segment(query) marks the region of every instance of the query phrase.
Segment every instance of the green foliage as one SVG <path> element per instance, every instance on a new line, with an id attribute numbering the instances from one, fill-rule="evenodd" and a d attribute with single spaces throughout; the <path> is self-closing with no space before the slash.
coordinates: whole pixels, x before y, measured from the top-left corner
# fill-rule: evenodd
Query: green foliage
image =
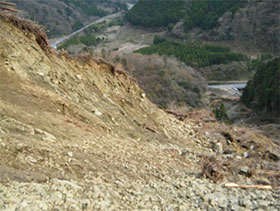
<path id="1" fill-rule="evenodd" d="M 266 62 L 268 60 L 273 58 L 274 57 L 270 54 L 263 54 L 260 56 L 258 56 L 258 58 L 251 61 L 247 64 L 248 69 L 249 71 L 253 71 L 257 70 L 259 66 Z"/>
<path id="2" fill-rule="evenodd" d="M 87 35 L 79 36 L 78 35 L 73 37 L 65 42 L 60 46 L 59 47 L 58 49 L 66 49 L 70 46 L 72 45 L 76 45 L 81 43 L 86 45 L 87 46 L 93 46 L 97 45 L 100 40 L 101 39 L 96 39 L 96 37 L 95 36 L 90 34 L 85 34 Z"/>
<path id="3" fill-rule="evenodd" d="M 79 21 L 75 21 L 74 25 L 72 27 L 73 32 L 74 31 L 78 30 L 83 27 L 83 24 Z"/>
<path id="4" fill-rule="evenodd" d="M 156 45 L 164 42 L 167 41 L 166 38 L 156 35 L 154 37 L 153 44 Z"/>
<path id="5" fill-rule="evenodd" d="M 193 0 L 187 8 L 187 17 L 185 20 L 185 25 L 184 23 L 185 30 L 189 30 L 195 27 L 199 27 L 206 30 L 214 28 L 217 24 L 219 17 L 221 17 L 225 12 L 230 11 L 234 13 L 234 12 L 238 10 L 238 8 L 242 6 L 245 1 L 243 0 Z"/>
<path id="6" fill-rule="evenodd" d="M 121 26 L 125 25 L 124 21 L 123 20 L 119 18 L 119 19 L 114 20 L 108 23 L 108 25 L 109 27 L 114 26 Z"/>
<path id="7" fill-rule="evenodd" d="M 102 30 L 106 28 L 106 23 L 105 21 L 97 24 L 92 25 L 84 30 L 86 34 L 94 33 L 97 32 L 97 33 L 102 31 Z"/>
<path id="8" fill-rule="evenodd" d="M 75 36 L 70 39 L 66 41 L 61 45 L 57 48 L 60 50 L 63 49 L 67 49 L 69 46 L 78 44 L 80 43 L 79 38 L 78 36 Z"/>
<path id="9" fill-rule="evenodd" d="M 206 44 L 205 46 L 204 44 L 204 48 L 209 51 L 211 52 L 222 53 L 228 53 L 232 50 L 228 47 L 225 47 L 217 45 L 210 45 Z"/>
<path id="10" fill-rule="evenodd" d="M 171 23 L 169 24 L 168 24 L 167 28 L 168 26 L 168 31 L 171 32 L 173 28 L 175 25 L 176 24 Z"/>
<path id="11" fill-rule="evenodd" d="M 199 67 L 212 65 L 217 64 L 225 64 L 229 63 L 233 61 L 242 61 L 247 59 L 246 56 L 239 53 L 232 53 L 229 48 L 213 45 L 204 45 L 200 43 L 196 42 L 190 42 L 184 44 L 172 41 L 169 41 L 164 38 L 158 37 L 160 36 L 155 36 L 154 40 L 154 44 L 149 47 L 147 47 L 137 50 L 136 52 L 146 55 L 155 54 L 171 56 L 175 56 L 179 60 L 184 62 L 188 65 L 195 66 Z"/>
<path id="12" fill-rule="evenodd" d="M 88 34 L 86 35 L 78 37 L 80 38 L 80 42 L 88 46 L 96 45 L 97 44 L 97 40 L 95 36 L 94 35 L 90 35 Z"/>
<path id="13" fill-rule="evenodd" d="M 276 58 L 266 63 L 264 62 L 260 63 L 256 66 L 257 70 L 252 80 L 249 81 L 241 97 L 241 101 L 247 105 L 257 109 L 263 110 L 267 114 L 272 113 L 276 113 L 278 116 L 280 113 L 279 108 L 280 110 L 280 58 Z"/>
<path id="14" fill-rule="evenodd" d="M 182 8 L 184 8 L 184 1 L 182 0 L 140 0 L 133 8 L 126 13 L 125 17 L 127 21 L 134 25 L 137 25 L 142 26 L 148 28 L 166 27 L 167 26 L 171 23 L 176 23 L 179 19 L 183 17 L 183 13 Z"/>
<path id="15" fill-rule="evenodd" d="M 217 107 L 213 110 L 213 112 L 214 114 L 216 119 L 219 121 L 226 122 L 226 123 L 230 123 L 230 121 L 228 115 L 227 115 L 225 107 L 223 103 L 222 103 Z"/>
<path id="16" fill-rule="evenodd" d="M 82 0 L 84 1 L 78 0 L 60 0 L 62 1 L 68 5 L 72 5 L 81 9 L 86 15 L 91 16 L 97 16 L 102 17 L 107 15 L 109 13 L 105 11 L 97 8 L 97 6 L 95 2 L 91 0 Z M 69 15 L 72 13 L 69 11 L 67 11 Z"/>
<path id="17" fill-rule="evenodd" d="M 122 10 L 127 11 L 128 11 L 127 5 L 125 3 L 119 2 L 114 2 L 115 5 Z"/>

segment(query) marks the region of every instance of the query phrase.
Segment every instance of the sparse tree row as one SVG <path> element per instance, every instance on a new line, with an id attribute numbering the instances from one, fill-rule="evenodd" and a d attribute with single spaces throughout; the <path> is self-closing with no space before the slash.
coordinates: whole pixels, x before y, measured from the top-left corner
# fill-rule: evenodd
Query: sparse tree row
<path id="1" fill-rule="evenodd" d="M 217 64 L 225 64 L 229 63 L 233 61 L 243 61 L 248 58 L 243 54 L 230 52 L 230 49 L 227 47 L 223 47 L 215 45 L 204 45 L 198 42 L 191 42 L 183 44 L 176 42 L 167 40 L 161 37 L 155 36 L 154 43 L 152 46 L 143 48 L 137 51 L 139 53 L 148 55 L 153 54 L 166 55 L 171 56 L 175 56 L 179 60 L 184 62 L 189 65 L 196 67 L 200 67 L 212 65 Z"/>
<path id="2" fill-rule="evenodd" d="M 257 109 L 262 110 L 267 114 L 274 114 L 279 116 L 280 112 L 280 57 L 266 63 L 262 63 L 257 65 L 257 71 L 255 74 L 253 79 L 249 81 L 247 85 L 241 98 L 241 101 L 250 106 Z"/>

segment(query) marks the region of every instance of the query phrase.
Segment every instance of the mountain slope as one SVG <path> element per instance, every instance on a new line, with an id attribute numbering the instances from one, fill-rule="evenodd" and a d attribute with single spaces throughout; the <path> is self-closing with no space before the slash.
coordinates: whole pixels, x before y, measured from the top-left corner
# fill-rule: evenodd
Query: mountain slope
<path id="1" fill-rule="evenodd" d="M 241 8 L 234 13 L 230 12 L 226 12 L 219 20 L 219 23 L 213 34 L 217 34 L 211 39 L 222 40 L 235 40 L 237 41 L 242 40 L 251 43 L 251 45 L 256 46 L 265 52 L 271 52 L 277 55 L 280 51 L 280 42 L 279 38 L 280 34 L 280 29 L 279 31 L 280 24 L 279 19 L 280 3 L 279 1 L 269 0 L 252 0 L 254 1 L 249 1 Z"/>
<path id="2" fill-rule="evenodd" d="M 47 28 L 49 37 L 56 37 L 64 35 L 69 34 L 74 31 L 91 22 L 98 17 L 101 17 L 109 13 L 120 10 L 126 9 L 125 1 L 117 1 L 108 0 L 104 1 L 96 0 L 87 1 L 73 0 L 43 0 L 39 1 L 33 0 L 8 0 L 11 2 L 16 3 L 18 9 L 22 10 L 22 16 L 33 20 L 43 25 Z"/>
<path id="3" fill-rule="evenodd" d="M 100 139 L 103 135 L 108 140 L 107 144 L 111 145 L 117 138 L 125 139 L 133 145 L 139 142 L 148 144 L 152 139 L 157 144 L 171 143 L 180 139 L 180 135 L 189 133 L 184 127 L 177 131 L 177 127 L 167 127 L 174 119 L 160 110 L 146 99 L 143 92 L 135 83 L 125 75 L 114 73 L 111 66 L 101 61 L 91 59 L 87 55 L 72 59 L 66 57 L 62 54 L 59 59 L 52 51 L 48 56 L 41 50 L 32 34 L 28 34 L 31 38 L 26 37 L 21 31 L 2 21 L 1 26 L 1 62 L 7 65 L 1 67 L 1 113 L 2 119 L 10 118 L 17 122 L 25 122 L 26 126 L 22 127 L 30 128 L 40 126 L 39 130 L 43 130 L 54 135 L 58 146 L 60 141 L 75 142 L 78 136 L 80 140 Z M 34 134 L 23 133 L 31 143 L 36 140 L 37 134 L 35 130 Z M 9 47 L 3 49 L 4 43 L 9 43 Z M 51 127 L 55 130 L 50 131 Z M 68 131 L 70 127 L 72 131 Z"/>
<path id="4" fill-rule="evenodd" d="M 148 28 L 155 28 L 154 24 L 158 21 L 149 21 L 148 17 L 152 18 L 155 16 L 159 20 L 167 16 L 165 24 L 158 24 L 157 26 L 166 26 L 169 24 L 168 30 L 172 32 L 175 37 L 180 37 L 185 40 L 191 38 L 207 41 L 232 41 L 241 42 L 240 46 L 245 43 L 249 46 L 254 46 L 259 49 L 260 52 L 269 52 L 277 54 L 280 50 L 279 32 L 279 18 L 280 2 L 272 0 L 248 0 L 244 1 L 238 0 L 230 0 L 226 1 L 222 0 L 195 0 L 179 1 L 185 5 L 178 7 L 168 7 L 172 11 L 168 13 L 163 3 L 158 7 L 158 0 L 153 0 L 149 1 L 141 0 L 135 5 L 133 9 L 129 11 L 126 17 L 131 24 L 138 25 Z M 177 19 L 168 19 L 168 15 L 169 13 L 177 15 Z M 148 8 L 154 8 L 154 12 L 151 13 Z M 171 1 L 166 1 L 172 5 Z M 173 24 L 177 22 L 175 26 Z"/>
<path id="5" fill-rule="evenodd" d="M 271 61 L 267 62 L 267 64 L 261 63 L 257 66 L 257 70 L 252 80 L 249 81 L 241 97 L 241 101 L 247 105 L 260 110 L 263 110 L 265 114 L 272 114 L 276 119 L 278 116 L 278 122 L 280 118 L 279 116 L 280 114 L 280 58 L 276 58 Z"/>
<path id="6" fill-rule="evenodd" d="M 189 120 L 181 121 L 159 109 L 147 99 L 137 84 L 120 70 L 103 60 L 84 55 L 73 58 L 63 52 L 57 52 L 46 48 L 43 37 L 31 23 L 13 18 L 0 17 L 0 164 L 0 209 L 39 210 L 87 210 L 176 209 L 182 210 L 215 208 L 233 206 L 238 209 L 242 206 L 237 203 L 245 196 L 251 196 L 252 190 L 226 190 L 220 185 L 196 177 L 203 167 L 202 162 L 206 162 L 208 155 L 215 155 L 210 147 L 211 143 L 210 138 L 202 129 L 204 123 Z M 254 199 L 260 207 L 263 199 L 269 202 L 268 206 L 277 208 L 277 195 L 272 192 L 259 191 L 247 200 L 252 201 L 256 195 L 263 198 Z M 261 134 L 255 139 L 257 148 L 256 154 L 266 155 L 263 149 L 277 148 Z M 226 196 L 217 202 L 201 204 L 199 200 L 203 197 L 205 201 L 213 200 L 221 195 Z M 220 173 L 204 174 L 210 178 L 221 178 Z M 240 157 L 244 150 L 236 148 L 236 153 Z M 241 157 L 241 161 L 249 165 L 252 160 L 243 161 Z M 211 125 L 216 125 L 216 130 L 221 127 L 212 121 Z M 244 143 L 242 138 L 238 137 L 239 142 Z M 257 157 L 253 157 L 254 163 Z M 235 144 L 230 145 L 233 149 Z"/>
<path id="7" fill-rule="evenodd" d="M 112 66 L 101 61 L 90 59 L 87 55 L 72 59 L 62 53 L 58 56 L 53 52 L 46 53 L 40 48 L 33 33 L 16 28 L 9 22 L 1 18 L 0 31 L 0 64 L 0 87 L 0 118 L 1 143 L 0 150 L 1 181 L 13 180 L 23 182 L 37 181 L 44 182 L 57 178 L 62 180 L 89 181 L 93 182 L 101 176 L 104 186 L 111 186 L 116 192 L 117 186 L 116 180 L 125 185 L 129 180 L 132 184 L 137 181 L 143 184 L 150 181 L 157 180 L 158 172 L 163 175 L 170 175 L 175 166 L 177 171 L 187 168 L 188 164 L 178 153 L 174 154 L 173 144 L 180 148 L 189 147 L 196 144 L 195 134 L 190 125 L 183 125 L 176 118 L 166 114 L 160 110 L 145 97 L 143 92 L 134 82 L 124 75 L 112 72 Z M 115 196 L 113 201 L 117 209 L 127 209 L 137 202 L 127 203 L 130 201 Z M 171 200 L 170 196 L 166 192 L 165 200 Z M 1 209 L 8 205 L 3 205 L 1 200 Z M 93 209 L 93 204 L 88 205 Z"/>
<path id="8" fill-rule="evenodd" d="M 148 28 L 165 27 L 171 24 L 178 22 L 179 19 L 183 17 L 182 8 L 184 4 L 182 0 L 165 1 L 157 0 L 140 0 L 131 10 L 127 12 L 126 16 L 125 16 L 128 21 L 134 25 L 146 27 Z"/>

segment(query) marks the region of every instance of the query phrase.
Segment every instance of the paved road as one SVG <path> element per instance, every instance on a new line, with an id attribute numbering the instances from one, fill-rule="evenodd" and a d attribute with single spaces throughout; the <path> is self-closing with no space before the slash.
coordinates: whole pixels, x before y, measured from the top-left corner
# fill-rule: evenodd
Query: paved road
<path id="1" fill-rule="evenodd" d="M 234 89 L 241 90 L 239 89 L 244 89 L 246 87 L 247 83 L 232 83 L 228 84 L 224 84 L 212 85 L 208 85 L 208 88 L 224 89 L 230 89 L 228 88 Z"/>
<path id="2" fill-rule="evenodd" d="M 242 90 L 246 87 L 246 83 L 242 82 L 243 83 L 231 83 L 225 84 L 208 85 L 208 89 L 213 89 L 222 90 L 226 92 L 228 96 L 239 97 L 240 97 L 242 93 L 241 90 Z"/>
<path id="3" fill-rule="evenodd" d="M 133 4 L 127 3 L 128 10 L 133 9 L 131 8 L 135 5 Z"/>
<path id="4" fill-rule="evenodd" d="M 117 12 L 119 13 L 116 13 L 106 16 L 95 21 L 89 24 L 74 32 L 66 36 L 60 38 L 55 41 L 51 42 L 51 47 L 55 48 L 55 49 L 61 44 L 65 41 L 69 39 L 77 34 L 78 34 L 87 28 L 95 24 L 102 23 L 100 22 L 111 20 L 113 19 L 121 16 L 121 12 Z"/>

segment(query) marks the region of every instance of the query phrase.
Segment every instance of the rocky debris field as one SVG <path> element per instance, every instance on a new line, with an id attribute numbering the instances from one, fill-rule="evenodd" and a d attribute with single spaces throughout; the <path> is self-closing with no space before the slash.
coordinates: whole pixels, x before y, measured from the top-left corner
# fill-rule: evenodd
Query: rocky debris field
<path id="1" fill-rule="evenodd" d="M 209 114 L 194 112 L 183 117 L 175 113 L 171 115 L 152 104 L 133 79 L 107 62 L 84 54 L 74 58 L 64 52 L 42 49 L 35 33 L 20 22 L 12 23 L 7 18 L 0 16 L 0 206 L 0 210 L 251 210 L 279 210 L 279 147 L 263 135 L 245 128 L 231 127 L 217 123 Z M 234 182 L 241 184 L 260 184 L 270 185 L 274 188 L 268 191 L 249 189 L 225 188 L 223 183 Z"/>
<path id="2" fill-rule="evenodd" d="M 43 184 L 33 183 L 23 183 L 13 182 L 8 185 L 4 185 L 0 184 L 0 206 L 1 210 L 181 210 L 183 211 L 192 210 L 263 210 L 276 211 L 280 209 L 279 199 L 280 200 L 279 191 L 270 192 L 258 190 L 226 189 L 219 185 L 214 184 L 204 179 L 198 179 L 183 172 L 181 173 L 175 173 L 171 176 L 158 174 L 159 180 L 153 179 L 146 183 L 139 181 L 132 182 L 117 180 L 113 183 L 108 183 L 101 178 L 89 179 L 85 179 L 82 183 L 57 179 L 53 179 Z"/>

